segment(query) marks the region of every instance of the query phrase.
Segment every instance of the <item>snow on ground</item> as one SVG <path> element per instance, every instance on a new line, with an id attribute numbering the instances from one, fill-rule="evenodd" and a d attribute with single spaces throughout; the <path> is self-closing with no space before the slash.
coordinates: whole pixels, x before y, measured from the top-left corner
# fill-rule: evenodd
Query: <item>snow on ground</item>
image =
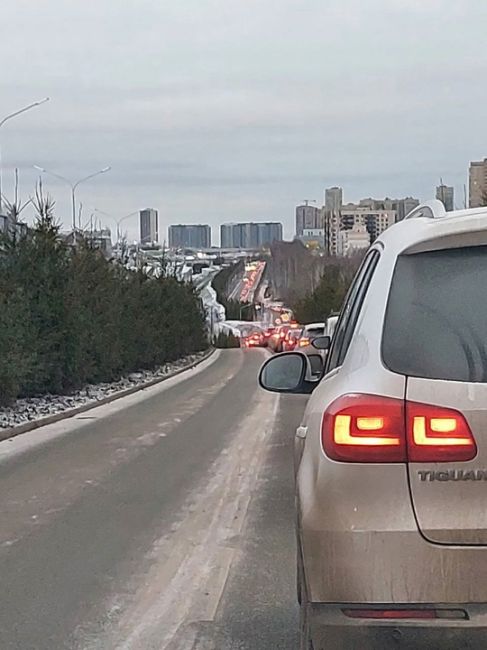
<path id="1" fill-rule="evenodd" d="M 0 408 L 0 430 L 16 426 L 45 417 L 53 415 L 88 404 L 97 402 L 109 396 L 128 389 L 145 384 L 153 380 L 169 376 L 178 370 L 190 365 L 205 356 L 207 352 L 201 352 L 161 366 L 153 371 L 146 370 L 132 373 L 115 382 L 89 385 L 71 395 L 46 395 L 35 397 L 18 399 L 14 404 L 9 407 Z"/>

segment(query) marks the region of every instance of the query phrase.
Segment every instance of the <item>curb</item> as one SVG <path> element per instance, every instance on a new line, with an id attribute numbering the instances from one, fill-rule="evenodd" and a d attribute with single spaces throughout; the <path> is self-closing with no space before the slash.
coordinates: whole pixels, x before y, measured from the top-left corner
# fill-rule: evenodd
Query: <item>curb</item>
<path id="1" fill-rule="evenodd" d="M 86 412 L 95 408 L 99 407 L 153 386 L 194 368 L 209 358 L 215 352 L 215 348 L 211 348 L 204 356 L 196 361 L 165 376 L 156 378 L 142 384 L 120 391 L 96 401 L 86 404 L 49 416 L 35 420 L 0 431 L 0 442 L 10 439 L 27 432 L 73 417 L 78 414 Z"/>

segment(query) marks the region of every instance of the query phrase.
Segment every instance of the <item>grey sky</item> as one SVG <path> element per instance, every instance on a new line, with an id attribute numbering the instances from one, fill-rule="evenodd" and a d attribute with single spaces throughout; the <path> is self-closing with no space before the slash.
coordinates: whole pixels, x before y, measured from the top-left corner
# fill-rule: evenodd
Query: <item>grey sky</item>
<path id="1" fill-rule="evenodd" d="M 485 118 L 487 100 L 485 35 L 487 31 L 487 3 L 483 0 L 143 0 L 2 0 L 0 53 L 2 65 L 0 117 L 40 97 L 51 95 L 51 102 L 7 124 L 1 134 L 6 194 L 12 195 L 13 167 L 20 167 L 23 197 L 30 193 L 37 176 L 30 166 L 35 163 L 74 179 L 109 164 L 114 170 L 79 189 L 86 217 L 93 207 L 121 216 L 148 205 L 159 209 L 163 233 L 170 222 L 208 222 L 214 227 L 225 220 L 282 219 L 287 236 L 292 234 L 295 205 L 305 199 L 321 199 L 324 186 L 342 184 L 347 198 L 411 194 L 430 199 L 439 176 L 457 187 L 457 203 L 467 176 L 468 160 L 487 157 Z M 57 215 L 69 224 L 69 189 L 46 177 L 45 183 L 57 202 Z M 128 234 L 136 236 L 135 219 Z"/>

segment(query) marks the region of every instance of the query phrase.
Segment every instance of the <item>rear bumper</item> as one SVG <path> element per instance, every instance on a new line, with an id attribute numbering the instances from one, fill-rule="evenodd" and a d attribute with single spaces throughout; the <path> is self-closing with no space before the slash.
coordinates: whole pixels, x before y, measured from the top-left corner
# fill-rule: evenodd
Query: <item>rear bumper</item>
<path id="1" fill-rule="evenodd" d="M 415 622 L 393 621 L 379 621 L 349 618 L 341 612 L 347 605 L 310 604 L 309 613 L 314 650 L 389 650 L 397 648 L 404 650 L 467 650 L 484 650 L 487 646 L 487 605 L 459 605 L 453 607 L 467 611 L 470 620 L 422 620 Z M 448 604 L 449 609 L 453 606 Z"/>
<path id="2" fill-rule="evenodd" d="M 301 546 L 307 587 L 310 601 L 324 603 L 388 603 L 395 605 L 402 603 L 487 603 L 487 547 L 444 547 L 426 542 L 416 531 L 388 532 L 353 531 L 345 532 L 320 532 L 303 530 L 298 538 Z"/>

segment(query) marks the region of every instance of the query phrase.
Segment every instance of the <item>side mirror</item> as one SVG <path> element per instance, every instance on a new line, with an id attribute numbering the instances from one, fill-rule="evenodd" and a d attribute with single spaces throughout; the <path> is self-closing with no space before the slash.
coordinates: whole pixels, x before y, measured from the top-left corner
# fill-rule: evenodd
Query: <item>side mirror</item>
<path id="1" fill-rule="evenodd" d="M 307 378 L 316 376 L 312 369 L 310 368 L 311 364 L 306 355 L 298 352 L 289 352 L 276 355 L 267 360 L 262 367 L 259 374 L 259 383 L 262 388 L 271 392 L 283 393 L 306 394 L 311 393 L 317 384 L 317 380 L 310 380 Z"/>
<path id="2" fill-rule="evenodd" d="M 329 336 L 321 336 L 314 338 L 311 343 L 314 348 L 318 350 L 325 351 L 329 349 L 331 344 L 331 337 Z"/>

